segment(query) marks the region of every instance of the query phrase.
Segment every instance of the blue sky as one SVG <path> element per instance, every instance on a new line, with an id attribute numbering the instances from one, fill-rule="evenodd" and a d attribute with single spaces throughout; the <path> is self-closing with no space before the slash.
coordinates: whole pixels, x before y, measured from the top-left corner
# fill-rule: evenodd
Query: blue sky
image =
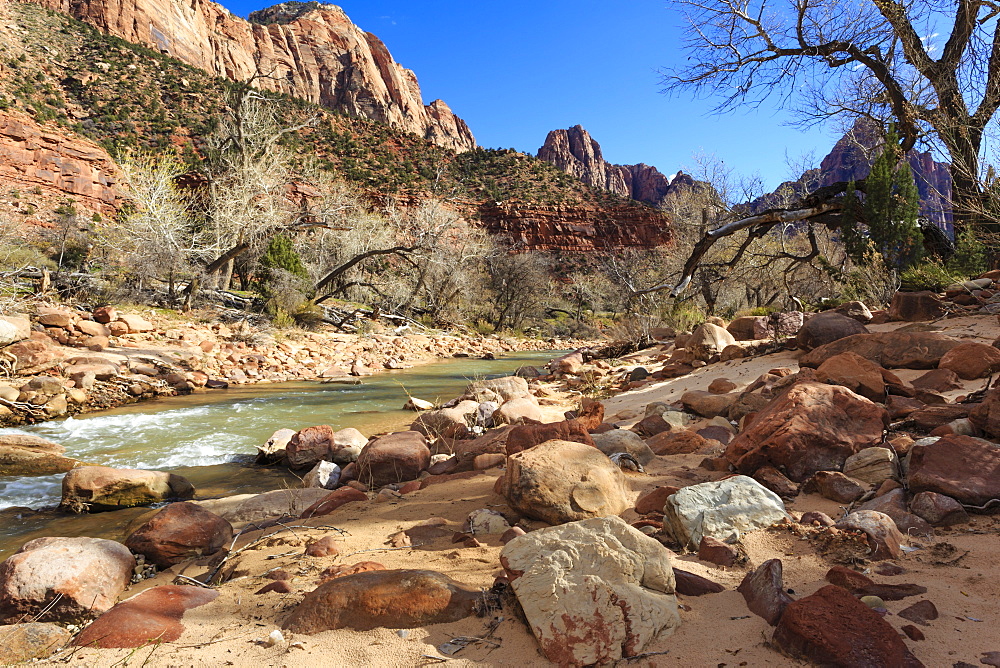
<path id="1" fill-rule="evenodd" d="M 358 26 L 381 37 L 398 63 L 416 72 L 426 102 L 441 97 L 468 123 L 481 146 L 536 152 L 549 130 L 582 124 L 602 146 L 606 160 L 623 164 L 646 162 L 668 174 L 694 166 L 693 153 L 713 153 L 740 174 L 760 174 L 769 190 L 790 176 L 785 156 L 797 157 L 812 150 L 818 163 L 837 140 L 832 127 L 804 131 L 784 124 L 792 117 L 775 106 L 722 115 L 712 114 L 713 101 L 662 95 L 657 69 L 682 62 L 681 35 L 682 16 L 665 0 L 552 0 L 462 1 L 344 0 L 338 3 Z M 269 3 L 228 0 L 222 4 L 241 17 Z"/>

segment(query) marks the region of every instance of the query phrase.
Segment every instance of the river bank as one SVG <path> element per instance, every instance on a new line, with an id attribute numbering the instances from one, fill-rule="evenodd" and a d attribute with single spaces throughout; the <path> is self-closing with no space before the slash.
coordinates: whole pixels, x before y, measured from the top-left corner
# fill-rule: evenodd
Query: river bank
<path id="1" fill-rule="evenodd" d="M 224 323 L 225 312 L 204 311 L 181 314 L 173 311 L 148 309 L 129 312 L 108 306 L 89 312 L 65 306 L 37 304 L 32 313 L 3 318 L 0 324 L 0 357 L 8 378 L 0 378 L 0 426 L 13 426 L 108 409 L 157 397 L 200 392 L 234 386 L 309 380 L 346 383 L 387 370 L 397 370 L 452 357 L 492 358 L 519 351 L 574 348 L 585 343 L 580 341 L 457 334 L 401 328 L 389 331 L 373 322 L 367 334 L 339 334 L 328 327 L 319 331 L 265 329 L 243 321 Z"/>

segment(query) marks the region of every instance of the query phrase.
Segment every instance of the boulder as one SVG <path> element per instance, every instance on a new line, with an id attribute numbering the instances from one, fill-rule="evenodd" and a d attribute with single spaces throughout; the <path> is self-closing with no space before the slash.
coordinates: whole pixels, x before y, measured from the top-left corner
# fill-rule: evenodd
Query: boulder
<path id="1" fill-rule="evenodd" d="M 799 494 L 800 490 L 799 486 L 791 481 L 778 470 L 772 466 L 763 466 L 756 471 L 752 477 L 771 491 L 777 494 L 784 499 L 791 499 L 795 497 Z"/>
<path id="2" fill-rule="evenodd" d="M 569 441 L 553 440 L 509 456 L 506 470 L 498 482 L 498 490 L 507 500 L 511 508 L 529 517 L 556 524 L 601 516 L 616 515 L 630 507 L 623 473 L 607 456 L 595 447 Z"/>
<path id="3" fill-rule="evenodd" d="M 675 541 L 691 549 L 697 549 L 703 536 L 708 536 L 727 542 L 739 541 L 745 532 L 769 526 L 788 518 L 784 505 L 779 496 L 751 478 L 744 476 L 735 476 L 716 482 L 708 482 L 685 487 L 667 499 L 664 509 L 664 530 L 673 536 Z"/>
<path id="4" fill-rule="evenodd" d="M 472 511 L 467 517 L 462 527 L 462 532 L 474 535 L 496 535 L 503 534 L 511 528 L 511 526 L 503 515 L 496 511 L 483 508 Z"/>
<path id="5" fill-rule="evenodd" d="M 667 456 L 700 452 L 710 445 L 710 441 L 695 432 L 688 430 L 680 430 L 682 431 L 663 432 L 647 440 L 646 443 L 655 454 Z"/>
<path id="6" fill-rule="evenodd" d="M 635 510 L 638 514 L 643 515 L 653 513 L 662 515 L 664 506 L 668 497 L 677 492 L 679 488 L 672 486 L 660 486 L 641 494 L 637 499 L 635 503 Z"/>
<path id="7" fill-rule="evenodd" d="M 68 328 L 73 321 L 74 315 L 71 311 L 55 307 L 43 307 L 37 307 L 36 314 L 36 319 L 42 325 L 47 327 Z"/>
<path id="8" fill-rule="evenodd" d="M 858 301 L 850 301 L 842 304 L 831 310 L 844 315 L 864 324 L 872 320 L 873 315 L 869 308 L 862 302 Z"/>
<path id="9" fill-rule="evenodd" d="M 317 516 L 328 515 L 340 507 L 350 502 L 367 501 L 369 497 L 363 492 L 350 486 L 345 486 L 328 493 L 301 512 L 300 517 L 304 519 Z"/>
<path id="10" fill-rule="evenodd" d="M 87 537 L 53 538 L 46 537 L 29 541 L 0 565 L 0 622 L 17 623 L 29 617 L 36 621 L 81 622 L 99 615 L 112 607 L 117 598 L 130 582 L 136 560 L 125 546 L 114 541 Z"/>
<path id="11" fill-rule="evenodd" d="M 895 331 L 863 334 L 856 334 L 821 346 L 802 356 L 799 360 L 799 366 L 816 368 L 829 358 L 848 351 L 853 352 L 885 368 L 932 369 L 937 367 L 941 359 L 949 350 L 960 345 L 960 341 L 943 334 L 931 332 Z"/>
<path id="12" fill-rule="evenodd" d="M 871 553 L 870 558 L 874 560 L 897 559 L 902 555 L 901 545 L 903 538 L 892 518 L 883 513 L 871 510 L 858 510 L 851 513 L 836 523 L 835 528 L 847 531 L 860 531 L 866 534 Z"/>
<path id="13" fill-rule="evenodd" d="M 464 400 L 453 406 L 424 412 L 410 425 L 412 430 L 430 437 L 461 438 L 468 434 L 469 427 L 475 424 L 475 417 L 481 403 L 473 400 Z"/>
<path id="14" fill-rule="evenodd" d="M 363 448 L 357 460 L 358 474 L 357 479 L 373 489 L 388 484 L 414 480 L 430 465 L 430 451 L 423 435 L 414 431 L 392 433 L 374 440 Z"/>
<path id="15" fill-rule="evenodd" d="M 547 365 L 551 372 L 557 374 L 575 374 L 580 371 L 584 363 L 584 359 L 582 353 L 578 351 L 575 351 L 551 360 Z"/>
<path id="16" fill-rule="evenodd" d="M 507 440 L 510 432 L 520 427 L 507 426 L 497 429 L 489 430 L 481 436 L 471 440 L 457 440 L 452 446 L 452 450 L 456 459 L 454 470 L 459 471 L 472 470 L 475 459 L 481 455 L 496 454 L 505 455 Z M 434 473 L 433 466 L 430 471 Z"/>
<path id="17" fill-rule="evenodd" d="M 804 313 L 797 311 L 776 313 L 756 319 L 752 322 L 753 332 L 753 338 L 757 340 L 770 339 L 783 339 L 794 336 L 799 332 L 804 324 Z"/>
<path id="18" fill-rule="evenodd" d="M 474 381 L 468 385 L 461 399 L 474 401 L 478 404 L 489 401 L 501 405 L 509 401 L 528 397 L 535 398 L 531 395 L 527 382 L 524 378 L 516 376 L 506 376 L 504 377 Z"/>
<path id="19" fill-rule="evenodd" d="M 124 323 L 129 334 L 150 332 L 155 329 L 154 325 L 137 314 L 123 314 L 119 316 L 118 321 Z"/>
<path id="20" fill-rule="evenodd" d="M 542 414 L 537 401 L 534 396 L 531 395 L 510 400 L 501 405 L 493 414 L 493 424 L 498 425 L 511 424 L 536 423 L 542 421 Z"/>
<path id="21" fill-rule="evenodd" d="M 309 468 L 321 461 L 330 461 L 343 465 L 356 460 L 362 448 L 367 444 L 368 439 L 355 428 L 347 428 L 335 431 L 331 425 L 318 425 L 301 430 L 288 440 L 285 450 L 289 466 L 295 469 Z"/>
<path id="22" fill-rule="evenodd" d="M 910 382 L 912 387 L 917 390 L 925 390 L 933 392 L 946 392 L 952 390 L 961 388 L 962 384 L 957 374 L 950 369 L 938 368 L 929 371 Z"/>
<path id="23" fill-rule="evenodd" d="M 910 508 L 913 513 L 926 521 L 933 526 L 949 526 L 968 522 L 969 518 L 965 508 L 956 500 L 951 497 L 933 492 L 925 491 L 915 495 L 910 503 Z"/>
<path id="24" fill-rule="evenodd" d="M 73 645 L 80 647 L 111 648 L 136 648 L 164 642 L 172 642 L 178 639 L 184 631 L 182 619 L 186 611 L 210 603 L 219 596 L 219 591 L 188 585 L 163 585 L 150 588 L 116 605 L 98 618 L 74 639 Z"/>
<path id="25" fill-rule="evenodd" d="M 641 437 L 631 431 L 616 429 L 604 433 L 592 435 L 593 442 L 600 451 L 609 456 L 615 453 L 627 453 L 631 455 L 642 465 L 648 464 L 655 456 L 653 452 Z"/>
<path id="26" fill-rule="evenodd" d="M 673 571 L 675 578 L 675 589 L 677 594 L 695 597 L 725 591 L 726 587 L 723 585 L 693 573 L 676 568 Z"/>
<path id="27" fill-rule="evenodd" d="M 971 409 L 968 416 L 971 423 L 987 436 L 1000 439 L 1000 387 L 993 387 L 986 395 L 982 402 Z"/>
<path id="28" fill-rule="evenodd" d="M 763 465 L 770 464 L 784 471 L 792 481 L 801 482 L 820 470 L 840 470 L 848 456 L 881 442 L 883 430 L 888 423 L 888 413 L 884 408 L 842 387 L 807 381 L 796 383 L 759 412 L 751 424 L 728 445 L 725 457 L 739 472 L 750 475 Z"/>
<path id="29" fill-rule="evenodd" d="M 736 339 L 725 329 L 715 324 L 706 322 L 696 328 L 686 342 L 684 347 L 695 360 L 709 361 L 715 355 L 719 354 L 728 346 L 736 343 Z"/>
<path id="30" fill-rule="evenodd" d="M 840 472 L 832 471 L 818 471 L 807 483 L 807 490 L 813 489 L 823 497 L 839 503 L 847 504 L 859 500 L 866 492 L 868 487 Z"/>
<path id="31" fill-rule="evenodd" d="M 62 498 L 60 507 L 71 512 L 94 512 L 114 510 L 172 500 L 184 500 L 193 498 L 195 490 L 192 484 L 184 477 L 166 472 L 131 469 L 119 469 L 101 466 L 82 466 L 68 471 L 62 480 Z"/>
<path id="32" fill-rule="evenodd" d="M 238 495 L 220 499 L 197 501 L 197 504 L 233 523 L 257 522 L 268 519 L 282 517 L 297 517 L 307 508 L 330 494 L 328 490 L 313 488 L 311 489 L 280 489 L 258 494 Z"/>
<path id="33" fill-rule="evenodd" d="M 933 535 L 933 530 L 927 521 L 907 509 L 907 495 L 904 489 L 898 487 L 893 489 L 886 490 L 855 508 L 855 510 L 864 510 L 875 511 L 890 517 L 899 531 L 909 535 L 919 535 L 928 536 Z"/>
<path id="34" fill-rule="evenodd" d="M 329 580 L 305 596 L 281 627 L 294 633 L 310 635 L 333 629 L 348 628 L 360 631 L 378 628 L 402 629 L 456 621 L 472 615 L 475 605 L 480 596 L 479 589 L 468 587 L 432 570 L 377 570 L 356 573 Z"/>
<path id="35" fill-rule="evenodd" d="M 914 444 L 909 454 L 908 485 L 911 493 L 934 492 L 951 497 L 961 503 L 971 506 L 983 506 L 991 500 L 1000 498 L 1000 445 L 969 436 L 949 435 L 927 445 Z"/>
<path id="36" fill-rule="evenodd" d="M 918 292 L 896 292 L 893 297 L 888 310 L 890 320 L 895 321 L 918 322 L 936 320 L 946 315 L 947 311 L 945 303 L 941 301 L 935 293 L 928 291 Z"/>
<path id="37" fill-rule="evenodd" d="M 810 662 L 815 665 L 840 666 L 892 666 L 900 668 L 922 668 L 923 664 L 911 654 L 895 629 L 876 612 L 846 590 L 835 585 L 826 585 L 813 594 L 787 605 L 773 634 L 772 643 L 790 656 Z"/>
<path id="38" fill-rule="evenodd" d="M 0 626 L 0 638 L 2 642 L 0 646 L 0 664 L 5 666 L 26 663 L 34 659 L 46 659 L 67 644 L 72 636 L 70 631 L 52 623 L 27 622 Z"/>
<path id="39" fill-rule="evenodd" d="M 233 527 L 228 521 L 193 503 L 182 502 L 170 504 L 128 537 L 124 543 L 133 553 L 145 555 L 147 562 L 163 569 L 190 559 L 214 554 L 231 543 L 233 536 Z"/>
<path id="40" fill-rule="evenodd" d="M 755 333 L 758 329 L 754 326 L 760 321 L 767 319 L 763 316 L 742 316 L 736 318 L 730 322 L 726 329 L 737 341 L 750 341 L 755 339 Z"/>
<path id="41" fill-rule="evenodd" d="M 339 482 L 341 475 L 341 469 L 337 464 L 327 461 L 319 461 L 302 479 L 302 487 L 307 488 L 335 489 Z"/>
<path id="42" fill-rule="evenodd" d="M 24 318 L 8 317 L 0 316 L 0 348 L 29 338 L 31 331 L 30 321 Z"/>
<path id="43" fill-rule="evenodd" d="M 63 456 L 65 447 L 43 438 L 28 434 L 0 434 L 0 476 L 36 476 L 64 473 L 81 464 L 76 460 Z"/>
<path id="44" fill-rule="evenodd" d="M 95 309 L 92 314 L 95 321 L 102 324 L 108 324 L 118 319 L 118 314 L 117 309 L 112 306 L 102 306 Z"/>
<path id="45" fill-rule="evenodd" d="M 512 455 L 530 449 L 542 443 L 553 440 L 568 441 L 594 446 L 594 442 L 584 425 L 577 420 L 571 419 L 559 422 L 535 425 L 519 425 L 510 430 L 506 439 L 506 455 Z"/>
<path id="46" fill-rule="evenodd" d="M 783 571 L 782 562 L 778 559 L 770 559 L 755 570 L 748 572 L 739 585 L 737 590 L 744 598 L 750 611 L 764 619 L 769 625 L 774 626 L 778 623 L 785 609 L 793 600 L 786 592 L 783 585 Z"/>
<path id="47" fill-rule="evenodd" d="M 296 435 L 296 431 L 289 429 L 279 429 L 262 445 L 257 446 L 258 451 L 255 462 L 259 464 L 271 464 L 280 462 L 286 459 L 286 447 L 292 437 Z"/>
<path id="48" fill-rule="evenodd" d="M 853 335 L 867 333 L 867 327 L 854 319 L 836 312 L 824 312 L 811 317 L 803 323 L 802 327 L 796 334 L 796 345 L 803 350 L 812 350 L 821 346 Z"/>
<path id="49" fill-rule="evenodd" d="M 693 390 L 684 393 L 681 397 L 681 402 L 687 410 L 703 417 L 711 418 L 722 415 L 726 415 L 730 407 L 739 398 L 734 394 L 715 394 L 707 391 Z"/>
<path id="50" fill-rule="evenodd" d="M 10 359 L 8 355 L 13 356 L 16 373 L 22 376 L 38 373 L 53 367 L 60 362 L 63 356 L 60 352 L 53 348 L 47 337 L 43 340 L 31 338 L 4 347 L 5 358 Z"/>
<path id="51" fill-rule="evenodd" d="M 898 459 L 891 449 L 882 447 L 873 447 L 863 449 L 846 459 L 843 468 L 843 473 L 852 478 L 873 485 L 878 485 L 888 479 L 894 479 L 898 476 L 899 466 Z"/>
<path id="52" fill-rule="evenodd" d="M 740 561 L 741 556 L 739 551 L 736 547 L 709 536 L 703 536 L 699 544 L 697 556 L 699 560 L 706 561 L 725 568 L 731 567 Z"/>
<path id="53" fill-rule="evenodd" d="M 111 334 L 110 330 L 105 325 L 91 321 L 84 320 L 76 323 L 76 328 L 82 333 L 88 336 L 109 337 Z"/>
<path id="54" fill-rule="evenodd" d="M 501 551 L 500 559 L 530 627 L 547 659 L 561 666 L 605 665 L 640 653 L 652 639 L 672 633 L 680 624 L 670 552 L 652 538 L 629 526 L 618 517 L 601 517 L 535 531 L 513 539 Z"/>
<path id="55" fill-rule="evenodd" d="M 965 380 L 973 380 L 990 376 L 1000 370 L 1000 350 L 990 345 L 979 343 L 969 342 L 960 344 L 944 354 L 939 363 L 939 368 L 951 370 L 959 377 Z"/>
<path id="56" fill-rule="evenodd" d="M 886 385 L 883 379 L 882 370 L 878 365 L 852 352 L 845 352 L 830 358 L 821 364 L 816 371 L 816 379 L 820 382 L 846 387 L 855 393 L 876 402 L 884 402 L 886 395 Z"/>
<path id="57" fill-rule="evenodd" d="M 435 407 L 435 403 L 415 397 L 411 396 L 403 407 L 404 410 L 420 411 L 433 410 Z"/>

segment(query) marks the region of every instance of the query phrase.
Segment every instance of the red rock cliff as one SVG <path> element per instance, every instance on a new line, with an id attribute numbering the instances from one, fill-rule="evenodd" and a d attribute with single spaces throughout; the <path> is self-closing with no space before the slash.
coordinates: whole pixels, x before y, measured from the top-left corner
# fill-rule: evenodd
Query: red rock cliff
<path id="1" fill-rule="evenodd" d="M 8 189 L 21 191 L 25 193 L 39 192 L 43 195 L 58 197 L 70 196 L 79 208 L 104 214 L 113 213 L 116 199 L 114 187 L 117 171 L 114 163 L 104 150 L 90 142 L 38 124 L 30 117 L 21 113 L 0 112 L 0 182 Z"/>
<path id="2" fill-rule="evenodd" d="M 475 141 L 467 125 L 440 100 L 424 106 L 415 74 L 397 63 L 379 38 L 356 27 L 338 6 L 318 3 L 289 3 L 251 14 L 254 23 L 235 16 L 219 4 L 205 0 L 37 0 L 38 4 L 71 15 L 119 38 L 148 46 L 214 74 L 236 80 L 246 80 L 259 71 L 270 76 L 259 81 L 260 86 L 302 98 L 346 114 L 380 121 L 415 133 L 445 147 L 461 152 L 475 147 Z"/>
<path id="3" fill-rule="evenodd" d="M 667 244 L 672 240 L 667 216 L 652 208 L 628 204 L 596 206 L 590 205 L 544 206 L 513 202 L 483 204 L 479 208 L 480 219 L 491 233 L 506 236 L 524 250 L 586 252 L 611 248 L 633 247 L 650 248 Z"/>

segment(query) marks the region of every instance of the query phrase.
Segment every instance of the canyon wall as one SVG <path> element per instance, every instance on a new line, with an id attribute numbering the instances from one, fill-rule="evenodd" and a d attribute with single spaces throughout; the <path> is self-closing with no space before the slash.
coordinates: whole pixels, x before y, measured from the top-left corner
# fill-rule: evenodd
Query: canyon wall
<path id="1" fill-rule="evenodd" d="M 375 120 L 415 133 L 439 145 L 460 152 L 476 147 L 468 126 L 440 99 L 424 106 L 416 74 L 395 62 L 385 45 L 376 36 L 361 30 L 336 5 L 290 2 L 253 13 L 250 22 L 232 14 L 221 5 L 207 0 L 37 0 L 42 6 L 74 16 L 108 34 L 158 50 L 211 73 L 242 82 L 260 73 L 267 76 L 256 80 L 259 87 L 299 97 L 349 115 Z"/>

